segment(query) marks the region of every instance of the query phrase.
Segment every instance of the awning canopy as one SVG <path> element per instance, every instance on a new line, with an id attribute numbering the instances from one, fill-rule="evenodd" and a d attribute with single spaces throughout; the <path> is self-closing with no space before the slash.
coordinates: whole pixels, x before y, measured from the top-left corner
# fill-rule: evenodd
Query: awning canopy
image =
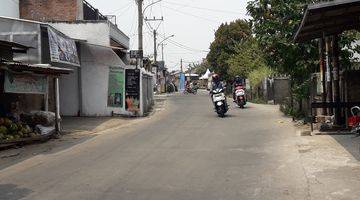
<path id="1" fill-rule="evenodd" d="M 0 46 L 7 47 L 7 48 L 11 48 L 12 52 L 17 53 L 26 53 L 28 49 L 32 48 L 18 43 L 6 41 L 4 40 L 0 40 Z"/>
<path id="2" fill-rule="evenodd" d="M 306 10 L 301 24 L 295 36 L 295 41 L 301 42 L 323 37 L 323 35 L 327 36 L 332 35 L 341 34 L 343 31 L 355 29 L 360 29 L 360 0 L 335 0 L 333 1 L 320 3 L 316 4 L 308 5 Z"/>
<path id="3" fill-rule="evenodd" d="M 96 45 L 94 44 L 84 43 L 80 43 L 81 45 L 81 51 L 80 49 L 81 55 L 81 62 L 84 63 L 93 63 L 98 65 L 102 65 L 116 67 L 122 67 L 122 68 L 126 66 L 119 56 L 114 52 L 112 47 Z"/>
<path id="4" fill-rule="evenodd" d="M 13 70 L 11 71 L 22 72 L 32 72 L 40 74 L 54 75 L 69 74 L 73 72 L 73 70 L 71 69 L 55 67 L 48 64 L 37 64 L 31 65 L 18 62 L 12 62 L 2 61 L 4 62 L 0 62 L 0 69 Z"/>

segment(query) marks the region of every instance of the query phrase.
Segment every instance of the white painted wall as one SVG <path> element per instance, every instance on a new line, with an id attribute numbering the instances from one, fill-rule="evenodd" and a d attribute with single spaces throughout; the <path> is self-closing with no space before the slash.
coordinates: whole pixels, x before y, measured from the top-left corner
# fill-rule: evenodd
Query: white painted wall
<path id="1" fill-rule="evenodd" d="M 79 102 L 80 98 L 78 84 L 78 67 L 72 67 L 70 68 L 74 70 L 72 74 L 61 76 L 60 79 L 60 114 L 63 116 L 77 116 L 80 108 Z"/>
<path id="2" fill-rule="evenodd" d="M 93 44 L 108 46 L 110 45 L 110 28 L 108 23 L 106 22 L 98 22 L 94 23 L 86 22 L 79 22 L 75 23 L 50 23 L 51 27 L 52 26 L 66 35 L 72 38 L 82 40 L 86 40 L 88 43 Z"/>
<path id="3" fill-rule="evenodd" d="M 0 16 L 4 16 L 8 17 L 19 18 L 19 0 L 1 0 L 0 7 Z"/>

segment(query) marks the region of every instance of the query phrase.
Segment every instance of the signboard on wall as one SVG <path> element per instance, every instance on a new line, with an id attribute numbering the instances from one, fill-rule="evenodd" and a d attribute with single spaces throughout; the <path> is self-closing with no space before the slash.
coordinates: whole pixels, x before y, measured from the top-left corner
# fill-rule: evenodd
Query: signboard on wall
<path id="1" fill-rule="evenodd" d="M 51 62 L 63 63 L 73 65 L 79 66 L 80 64 L 77 52 L 75 41 L 62 35 L 51 28 L 48 28 L 49 45 L 50 49 L 50 58 Z"/>
<path id="2" fill-rule="evenodd" d="M 136 58 L 136 59 L 141 57 L 143 53 L 142 51 L 138 50 L 130 50 L 130 58 L 133 58 L 131 59 L 135 58 Z"/>
<path id="3" fill-rule="evenodd" d="M 140 109 L 140 70 L 138 69 L 127 69 L 125 75 L 125 81 L 126 103 L 126 110 L 129 111 L 134 112 L 138 112 Z"/>
<path id="4" fill-rule="evenodd" d="M 124 78 L 124 70 L 120 68 L 118 68 L 110 67 L 109 75 L 108 92 L 108 106 L 111 107 L 116 107 L 123 108 L 124 96 L 124 87 L 125 83 Z"/>
<path id="5" fill-rule="evenodd" d="M 47 93 L 48 86 L 47 77 L 45 76 L 35 75 L 23 74 L 19 74 L 5 73 L 4 91 L 7 93 L 15 93 L 36 94 L 43 94 Z"/>

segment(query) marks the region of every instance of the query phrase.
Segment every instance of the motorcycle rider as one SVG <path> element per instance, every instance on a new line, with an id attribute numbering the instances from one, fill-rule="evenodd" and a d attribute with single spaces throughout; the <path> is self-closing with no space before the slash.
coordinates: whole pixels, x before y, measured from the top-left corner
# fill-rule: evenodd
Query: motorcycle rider
<path id="1" fill-rule="evenodd" d="M 220 78 L 218 74 L 214 74 L 212 77 L 212 87 L 210 91 L 211 94 L 213 92 L 211 91 L 219 88 L 223 88 L 223 86 L 221 82 Z"/>
<path id="2" fill-rule="evenodd" d="M 237 87 L 243 87 L 243 80 L 240 76 L 236 75 L 238 76 L 235 76 L 233 83 L 233 98 L 234 102 L 236 101 L 236 97 L 235 92 Z"/>

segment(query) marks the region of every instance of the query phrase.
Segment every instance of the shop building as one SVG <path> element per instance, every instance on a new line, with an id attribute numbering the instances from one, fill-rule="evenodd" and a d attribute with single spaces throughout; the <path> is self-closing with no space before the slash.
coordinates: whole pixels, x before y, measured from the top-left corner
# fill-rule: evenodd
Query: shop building
<path id="1" fill-rule="evenodd" d="M 72 66 L 74 73 L 60 80 L 60 93 L 67 94 L 61 97 L 61 114 L 65 116 L 110 116 L 115 114 L 128 115 L 142 115 L 149 109 L 148 102 L 152 102 L 152 95 L 147 95 L 143 98 L 143 88 L 152 88 L 153 82 L 148 81 L 142 77 L 152 76 L 143 70 L 139 70 L 139 76 L 133 77 L 137 82 L 132 82 L 132 84 L 137 84 L 137 95 L 129 95 L 135 91 L 130 92 L 126 91 L 126 82 L 127 70 L 133 70 L 134 66 L 128 66 L 129 62 L 127 54 L 130 44 L 129 37 L 124 34 L 116 25 L 116 18 L 112 16 L 105 16 L 87 2 L 79 0 L 70 0 L 60 6 L 59 1 L 53 0 L 44 1 L 34 0 L 27 0 L 20 4 L 20 17 L 28 19 L 44 21 L 71 38 L 75 39 L 79 50 L 80 66 Z M 130 109 L 128 108 L 138 104 L 138 109 Z M 133 101 L 129 107 L 129 98 Z M 37 15 L 32 15 L 33 11 L 36 11 Z M 152 93 L 152 90 L 145 93 Z M 151 87 L 147 87 L 149 83 Z"/>
<path id="2" fill-rule="evenodd" d="M 59 76 L 71 73 L 71 69 L 62 68 L 41 64 L 28 64 L 14 60 L 15 55 L 21 54 L 26 57 L 28 50 L 32 48 L 18 43 L 0 40 L 0 147 L 9 146 L 16 144 L 34 140 L 40 140 L 53 134 L 61 132 L 59 109 Z M 23 116 L 34 116 L 34 113 L 41 113 L 39 111 L 51 111 L 54 115 L 49 112 L 44 112 L 43 115 L 54 116 L 54 118 L 44 122 L 31 117 L 31 119 Z M 37 128 L 43 127 L 41 130 Z M 46 129 L 43 133 L 44 128 Z"/>

